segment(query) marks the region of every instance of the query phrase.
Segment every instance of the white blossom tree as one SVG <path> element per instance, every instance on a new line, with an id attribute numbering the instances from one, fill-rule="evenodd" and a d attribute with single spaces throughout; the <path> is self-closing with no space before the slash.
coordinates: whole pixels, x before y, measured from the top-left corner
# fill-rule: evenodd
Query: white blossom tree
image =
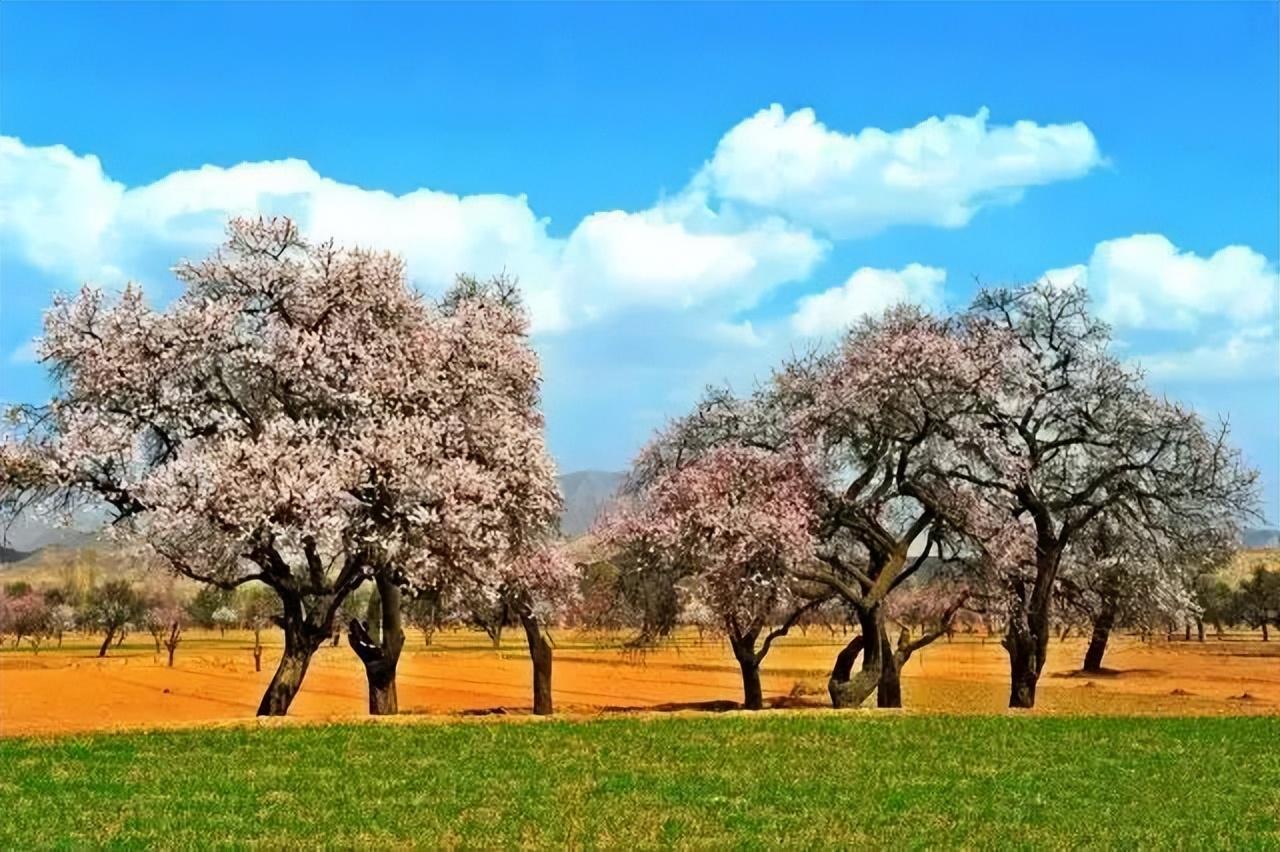
<path id="1" fill-rule="evenodd" d="M 1109 329 L 1091 315 L 1085 291 L 1044 282 L 1029 287 L 982 291 L 965 317 L 969 333 L 1008 339 L 999 385 L 985 388 L 967 431 L 986 438 L 957 445 L 958 453 L 939 458 L 933 468 L 940 479 L 972 488 L 977 499 L 969 502 L 974 543 L 985 545 L 1002 536 L 1016 549 L 985 564 L 995 572 L 991 582 L 1007 591 L 1007 630 L 1003 641 L 1011 661 L 1011 707 L 1031 707 L 1047 652 L 1053 604 L 1065 556 L 1100 515 L 1110 511 L 1132 523 L 1160 530 L 1163 518 L 1178 517 L 1186 528 L 1213 530 L 1221 517 L 1241 517 L 1251 512 L 1256 501 L 1256 473 L 1247 468 L 1229 442 L 1227 429 L 1208 430 L 1195 413 L 1145 391 L 1140 373 L 1125 367 L 1109 352 Z"/>
<path id="2" fill-rule="evenodd" d="M 150 548 L 175 572 L 227 590 L 258 580 L 279 596 L 285 651 L 258 710 L 262 715 L 286 713 L 318 645 L 333 634 L 333 619 L 347 596 L 372 576 L 386 598 L 454 570 L 488 580 L 508 560 L 539 543 L 559 509 L 552 467 L 543 447 L 537 402 L 537 362 L 525 339 L 523 313 L 464 285 L 440 306 L 429 303 L 409 288 L 401 259 L 389 254 L 306 242 L 289 219 L 233 220 L 227 243 L 206 260 L 176 267 L 186 291 L 163 312 L 147 307 L 141 289 L 130 284 L 116 301 L 89 287 L 76 298 L 55 300 L 39 350 L 58 384 L 49 405 L 16 410 L 17 431 L 0 446 L 0 496 L 10 510 L 68 507 L 78 500 L 99 500 L 113 509 L 116 528 Z M 395 648 L 369 670 L 371 708 L 393 712 Z"/>

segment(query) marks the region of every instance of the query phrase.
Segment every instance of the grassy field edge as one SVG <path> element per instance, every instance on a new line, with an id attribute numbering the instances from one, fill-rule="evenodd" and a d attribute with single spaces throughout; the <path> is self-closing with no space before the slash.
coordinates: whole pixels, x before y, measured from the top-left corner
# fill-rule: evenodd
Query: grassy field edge
<path id="1" fill-rule="evenodd" d="M 0 822 L 0 848 L 71 845 L 287 845 L 536 846 L 826 846 L 859 843 L 900 846 L 1116 846 L 1273 847 L 1280 843 L 1280 719 L 1262 717 L 1129 719 L 1109 717 L 993 717 L 772 712 L 541 721 L 515 725 L 477 720 L 456 724 L 258 726 L 0 740 L 0 794 L 9 811 Z"/>

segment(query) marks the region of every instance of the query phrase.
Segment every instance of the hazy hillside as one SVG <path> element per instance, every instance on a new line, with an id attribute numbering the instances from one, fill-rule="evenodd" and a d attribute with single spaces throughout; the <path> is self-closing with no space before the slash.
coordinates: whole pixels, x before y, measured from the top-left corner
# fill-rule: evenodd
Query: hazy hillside
<path id="1" fill-rule="evenodd" d="M 1280 547 L 1280 530 L 1269 528 L 1259 528 L 1244 531 L 1242 538 L 1244 547 L 1251 549 L 1274 548 Z"/>
<path id="2" fill-rule="evenodd" d="M 624 473 L 601 471 L 579 471 L 558 477 L 565 505 L 560 525 L 562 533 L 571 538 L 580 535 L 589 529 L 603 508 L 616 494 L 624 478 Z"/>

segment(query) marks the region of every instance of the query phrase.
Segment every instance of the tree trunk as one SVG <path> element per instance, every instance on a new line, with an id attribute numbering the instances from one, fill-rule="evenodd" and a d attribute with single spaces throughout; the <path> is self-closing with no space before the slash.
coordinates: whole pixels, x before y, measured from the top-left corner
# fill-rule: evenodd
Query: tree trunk
<path id="1" fill-rule="evenodd" d="M 306 639 L 302 625 L 285 625 L 285 648 L 277 669 L 261 701 L 257 712 L 258 716 L 285 716 L 300 687 L 307 670 L 315 646 Z"/>
<path id="2" fill-rule="evenodd" d="M 860 707 L 877 687 L 883 667 L 882 647 L 878 637 L 882 627 L 882 617 L 878 607 L 874 607 L 869 611 L 858 611 L 858 617 L 861 633 L 862 669 L 856 674 L 852 674 L 852 664 L 858 650 L 852 641 L 839 656 L 828 685 L 828 692 L 836 709 Z M 845 660 L 847 651 L 852 653 Z"/>
<path id="3" fill-rule="evenodd" d="M 106 657 L 109 648 L 115 633 L 114 628 L 109 629 L 97 655 L 100 658 Z"/>
<path id="4" fill-rule="evenodd" d="M 376 586 L 367 602 L 364 622 L 367 627 L 369 637 L 374 644 L 382 644 L 382 633 L 381 588 Z"/>
<path id="5" fill-rule="evenodd" d="M 552 686 L 552 672 L 553 654 L 550 642 L 542 630 L 535 615 L 521 611 L 520 619 L 526 633 L 533 670 L 533 714 L 538 715 L 551 715 L 553 711 Z"/>
<path id="6" fill-rule="evenodd" d="M 174 664 L 174 658 L 176 649 L 176 645 L 172 645 L 168 647 L 168 667 L 172 668 Z"/>
<path id="7" fill-rule="evenodd" d="M 1094 622 L 1090 641 L 1083 662 L 1082 670 L 1089 673 L 1099 673 L 1102 669 L 1102 662 L 1117 613 L 1117 606 L 1114 598 L 1104 597 L 1101 610 Z"/>
<path id="8" fill-rule="evenodd" d="M 763 710 L 763 696 L 760 675 L 760 662 L 755 649 L 758 633 L 751 632 L 740 636 L 730 636 L 731 647 L 740 667 L 744 691 L 743 707 L 748 710 Z"/>
<path id="9" fill-rule="evenodd" d="M 255 665 L 255 672 L 261 672 L 261 658 L 263 650 L 261 642 L 261 627 L 256 627 L 254 631 L 254 642 L 253 653 Z"/>
<path id="10" fill-rule="evenodd" d="M 1006 628 L 1007 632 L 1003 642 L 1010 659 L 1010 692 L 1009 707 L 1027 709 L 1034 707 L 1036 690 L 1043 664 L 1048 637 L 1045 623 L 1034 614 L 1019 611 L 1012 614 Z"/>
<path id="11" fill-rule="evenodd" d="M 285 637 L 284 651 L 271 681 L 261 701 L 257 712 L 258 716 L 282 716 L 286 714 L 300 687 L 309 665 L 310 660 L 328 632 L 318 632 L 308 629 L 301 598 L 281 594 L 282 612 L 280 621 Z"/>
<path id="12" fill-rule="evenodd" d="M 1265 621 L 1261 624 L 1262 634 L 1262 641 L 1266 642 L 1269 641 L 1269 630 L 1268 625 Z"/>
<path id="13" fill-rule="evenodd" d="M 1197 617 L 1196 621 L 1197 637 L 1198 641 L 1203 643 L 1205 640 L 1205 625 L 1203 620 Z"/>
<path id="14" fill-rule="evenodd" d="M 881 647 L 882 663 L 880 676 L 877 687 L 877 706 L 881 708 L 902 708 L 902 699 L 900 673 L 901 665 L 906 661 L 897 657 L 893 650 L 885 627 L 881 625 L 879 638 Z"/>
<path id="15" fill-rule="evenodd" d="M 398 699 L 396 687 L 396 672 L 404 641 L 400 588 L 380 571 L 375 578 L 381 622 L 379 632 L 381 641 L 375 641 L 366 625 L 354 619 L 348 624 L 348 641 L 365 666 L 369 698 L 369 712 L 373 715 L 388 715 L 398 713 Z"/>

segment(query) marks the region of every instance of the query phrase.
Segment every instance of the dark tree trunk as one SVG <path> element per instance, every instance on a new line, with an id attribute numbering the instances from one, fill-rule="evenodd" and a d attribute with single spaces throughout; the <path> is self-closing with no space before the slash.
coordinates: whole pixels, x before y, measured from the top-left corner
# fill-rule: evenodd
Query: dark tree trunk
<path id="1" fill-rule="evenodd" d="M 553 711 L 552 684 L 552 674 L 553 654 L 550 642 L 542 630 L 535 615 L 522 612 L 520 618 L 528 643 L 533 670 L 533 714 L 538 715 L 551 715 Z"/>
<path id="2" fill-rule="evenodd" d="M 1196 621 L 1197 637 L 1198 641 L 1203 643 L 1205 640 L 1205 625 L 1203 620 L 1197 617 Z"/>
<path id="3" fill-rule="evenodd" d="M 900 658 L 893 651 L 885 627 L 881 625 L 879 640 L 881 645 L 882 663 L 880 676 L 877 687 L 877 706 L 881 708 L 902 708 L 902 699 L 900 669 L 905 660 Z"/>
<path id="4" fill-rule="evenodd" d="M 842 682 L 847 682 L 852 674 L 853 665 L 862 650 L 864 642 L 862 635 L 858 634 L 838 653 L 830 679 Z"/>
<path id="5" fill-rule="evenodd" d="M 115 634 L 114 628 L 110 628 L 107 633 L 104 640 L 99 649 L 97 656 L 101 658 L 106 656 Z"/>
<path id="6" fill-rule="evenodd" d="M 1090 641 L 1083 662 L 1082 670 L 1091 673 L 1099 673 L 1102 669 L 1102 662 L 1117 613 L 1117 605 L 1115 599 L 1110 597 L 1104 597 L 1101 610 L 1094 622 Z"/>
<path id="7" fill-rule="evenodd" d="M 750 710 L 763 710 L 763 696 L 760 675 L 760 662 L 755 648 L 758 632 L 750 632 L 742 635 L 730 637 L 730 642 L 735 658 L 739 662 L 744 691 L 743 708 Z"/>
<path id="8" fill-rule="evenodd" d="M 883 619 L 877 606 L 868 611 L 858 610 L 858 617 L 862 639 L 862 668 L 857 674 L 852 673 L 852 658 L 848 659 L 849 669 L 844 668 L 839 656 L 828 685 L 828 692 L 836 709 L 861 706 L 877 687 L 883 667 L 882 645 L 879 640 Z M 844 650 L 849 651 L 853 643 Z"/>
<path id="9" fill-rule="evenodd" d="M 1266 642 L 1269 641 L 1269 630 L 1268 625 L 1265 621 L 1261 624 L 1262 634 L 1262 641 Z"/>
<path id="10" fill-rule="evenodd" d="M 1009 707 L 1027 709 L 1034 707 L 1037 684 L 1043 667 L 1044 657 L 1048 642 L 1047 626 L 1043 620 L 1036 618 L 1034 613 L 1016 612 L 1009 620 L 1003 644 L 1007 651 L 1010 661 L 1011 683 Z"/>
<path id="11" fill-rule="evenodd" d="M 390 715 L 398 712 L 398 699 L 396 687 L 396 672 L 404 641 L 400 589 L 380 571 L 375 580 L 377 588 L 378 610 L 381 620 L 379 632 L 381 641 L 374 640 L 367 626 L 354 619 L 348 624 L 348 640 L 365 666 L 369 698 L 369 712 L 373 715 Z"/>
<path id="12" fill-rule="evenodd" d="M 327 628 L 319 631 L 310 629 L 306 621 L 301 597 L 281 593 L 282 614 L 280 620 L 285 639 L 284 650 L 276 670 L 261 701 L 257 712 L 258 716 L 282 716 L 286 714 L 300 687 L 309 665 L 310 659 L 328 634 Z"/>
<path id="13" fill-rule="evenodd" d="M 1037 541 L 1036 572 L 1035 581 L 1029 591 L 1020 580 L 1015 589 L 1014 607 L 1008 619 L 1003 644 L 1010 658 L 1010 708 L 1034 708 L 1036 688 L 1046 660 L 1052 614 L 1052 593 L 1063 549 L 1046 530 L 1040 529 Z"/>
<path id="14" fill-rule="evenodd" d="M 254 635 L 254 644 L 253 653 L 255 665 L 255 672 L 261 672 L 261 658 L 263 650 L 261 642 L 261 628 L 255 628 Z"/>
<path id="15" fill-rule="evenodd" d="M 302 625 L 285 625 L 285 648 L 275 673 L 261 701 L 257 712 L 258 716 L 285 716 L 301 685 L 316 645 L 307 639 Z"/>
<path id="16" fill-rule="evenodd" d="M 168 667 L 172 668 L 174 663 L 174 658 L 176 649 L 176 645 L 168 646 Z"/>

